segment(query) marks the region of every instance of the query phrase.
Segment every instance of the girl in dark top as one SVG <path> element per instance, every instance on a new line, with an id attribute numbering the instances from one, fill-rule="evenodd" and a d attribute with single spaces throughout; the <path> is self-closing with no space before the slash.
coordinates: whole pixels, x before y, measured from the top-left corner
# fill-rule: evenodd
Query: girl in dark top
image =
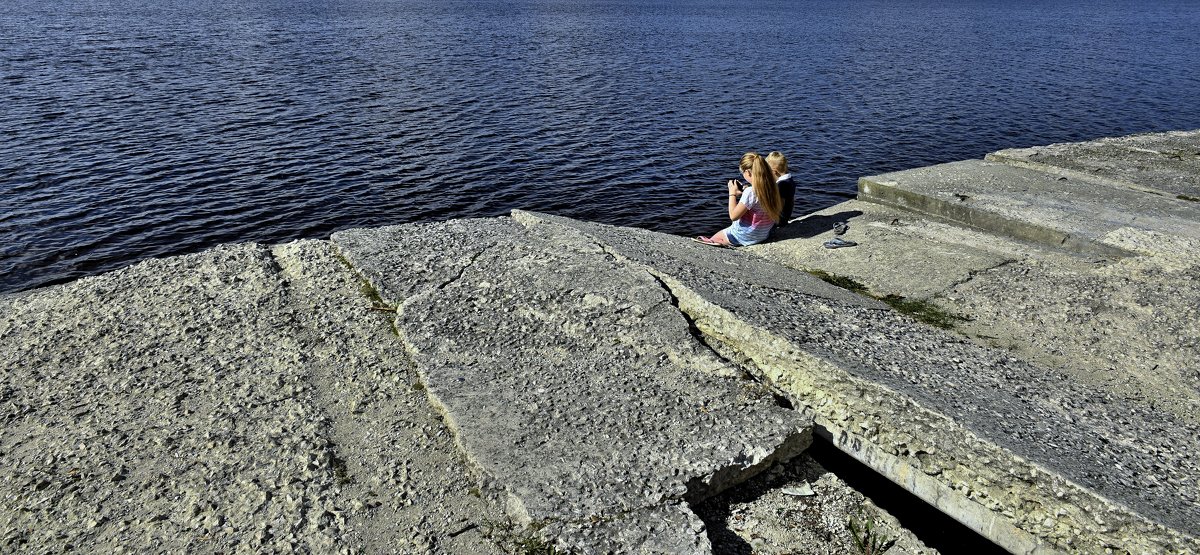
<path id="1" fill-rule="evenodd" d="M 788 168 L 786 157 L 780 151 L 773 151 L 766 156 L 766 161 L 773 172 L 782 202 L 782 207 L 779 220 L 775 227 L 777 228 L 787 226 L 793 210 L 796 184 Z"/>

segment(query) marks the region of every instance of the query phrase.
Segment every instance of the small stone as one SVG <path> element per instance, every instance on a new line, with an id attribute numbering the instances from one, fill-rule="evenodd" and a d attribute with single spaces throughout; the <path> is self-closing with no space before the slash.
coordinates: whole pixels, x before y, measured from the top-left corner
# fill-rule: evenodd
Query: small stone
<path id="1" fill-rule="evenodd" d="M 783 488 L 780 492 L 790 496 L 812 496 L 816 494 L 808 483 L 803 483 L 796 487 Z"/>

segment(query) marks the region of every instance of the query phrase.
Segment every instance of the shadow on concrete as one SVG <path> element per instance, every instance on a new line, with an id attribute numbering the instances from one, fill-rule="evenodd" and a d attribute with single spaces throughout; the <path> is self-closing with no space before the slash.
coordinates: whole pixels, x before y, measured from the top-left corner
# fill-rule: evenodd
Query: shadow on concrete
<path id="1" fill-rule="evenodd" d="M 690 504 L 693 510 L 705 524 L 714 555 L 752 555 L 754 551 L 753 547 L 728 526 L 736 517 L 736 506 L 752 502 L 773 490 L 781 488 L 791 482 L 800 481 L 809 482 L 817 480 L 823 471 L 813 463 L 811 458 L 802 455 L 779 465 L 772 471 L 754 477 L 747 481 L 706 500 Z"/>
<path id="2" fill-rule="evenodd" d="M 869 498 L 879 507 L 896 517 L 900 524 L 909 530 L 929 547 L 946 554 L 957 553 L 970 553 L 978 555 L 1007 555 L 1007 551 L 933 507 L 901 487 L 839 450 L 826 440 L 815 436 L 812 445 L 806 452 L 816 463 L 829 470 L 852 488 Z"/>
<path id="3" fill-rule="evenodd" d="M 849 210 L 827 215 L 811 215 L 800 220 L 794 220 L 785 227 L 777 228 L 772 231 L 770 241 L 776 241 L 800 238 L 810 238 L 831 231 L 835 223 L 842 221 L 848 221 L 852 218 L 863 215 L 861 210 Z"/>
<path id="4" fill-rule="evenodd" d="M 750 503 L 775 490 L 802 482 L 815 483 L 825 472 L 831 472 L 848 486 L 867 497 L 877 506 L 891 514 L 928 547 L 943 553 L 969 553 L 983 555 L 1005 555 L 1006 551 L 840 451 L 826 440 L 814 436 L 812 446 L 802 455 L 706 500 L 690 504 L 691 508 L 704 522 L 715 555 L 752 555 L 756 550 L 728 526 L 741 518 L 739 506 Z M 808 540 L 831 542 L 834 538 L 817 513 L 799 510 L 789 516 L 797 529 L 806 529 L 812 537 Z"/>

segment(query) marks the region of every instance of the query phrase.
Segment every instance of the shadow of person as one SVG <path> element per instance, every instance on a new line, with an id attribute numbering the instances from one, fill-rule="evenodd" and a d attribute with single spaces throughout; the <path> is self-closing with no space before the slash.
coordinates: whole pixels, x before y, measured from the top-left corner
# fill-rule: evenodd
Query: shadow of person
<path id="1" fill-rule="evenodd" d="M 831 214 L 811 215 L 802 219 L 794 220 L 784 227 L 773 229 L 770 237 L 770 241 L 777 241 L 800 238 L 811 238 L 826 232 L 831 231 L 837 222 L 847 221 L 864 213 L 859 210 L 849 210 Z"/>

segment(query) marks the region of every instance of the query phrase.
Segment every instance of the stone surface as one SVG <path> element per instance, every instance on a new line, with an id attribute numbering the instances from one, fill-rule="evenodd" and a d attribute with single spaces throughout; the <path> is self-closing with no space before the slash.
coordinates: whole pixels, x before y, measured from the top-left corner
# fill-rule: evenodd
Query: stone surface
<path id="1" fill-rule="evenodd" d="M 73 549 L 92 552 L 319 552 L 498 553 L 485 534 L 487 521 L 502 518 L 469 492 L 474 480 L 423 392 L 410 389 L 416 378 L 385 321 L 371 311 L 354 275 L 335 258 L 328 242 L 307 241 L 270 248 L 254 245 L 225 246 L 194 255 L 147 261 L 126 269 L 53 287 L 0 298 L 0 552 L 47 553 Z"/>
<path id="2" fill-rule="evenodd" d="M 1063 371 L 1071 380 L 1135 404 L 1150 404 L 1193 426 L 1200 421 L 1200 348 L 1194 328 L 1200 305 L 1200 261 L 1187 253 L 1200 252 L 1200 243 L 1168 251 L 1144 251 L 1135 256 L 1109 260 L 1026 243 L 998 235 L 920 218 L 902 210 L 861 201 L 850 201 L 805 217 L 791 228 L 813 228 L 814 235 L 754 246 L 747 252 L 799 270 L 818 270 L 860 281 L 876 296 L 894 295 L 925 300 L 964 319 L 953 323 L 955 331 L 981 345 L 1005 349 L 1020 359 Z M 830 251 L 820 244 L 831 236 L 830 217 L 851 214 L 849 234 L 860 246 Z M 1140 250 L 1130 242 L 1130 251 Z"/>
<path id="3" fill-rule="evenodd" d="M 938 553 L 900 525 L 896 518 L 850 487 L 833 473 L 816 462 L 807 453 L 750 480 L 737 488 L 700 503 L 695 510 L 710 522 L 720 522 L 723 526 L 710 532 L 716 552 L 731 554 L 794 555 L 841 555 L 860 552 L 854 541 L 850 520 L 857 524 L 860 539 L 864 537 L 863 526 L 871 523 L 871 536 L 887 546 L 886 554 L 929 555 Z"/>
<path id="4" fill-rule="evenodd" d="M 973 344 L 960 337 L 924 326 L 870 303 L 837 301 L 791 288 L 775 288 L 770 282 L 743 283 L 739 270 L 746 252 L 711 248 L 706 256 L 727 257 L 728 265 L 708 264 L 704 273 L 673 272 L 683 261 L 695 259 L 688 240 L 549 216 L 521 213 L 517 219 L 587 233 L 615 256 L 641 262 L 670 288 L 678 303 L 715 347 L 749 359 L 770 382 L 790 393 L 797 406 L 811 407 L 822 430 L 839 446 L 1016 553 L 1117 548 L 1135 551 L 1179 550 L 1194 545 L 1200 507 L 1197 503 L 1197 428 L 1150 404 L 1129 402 L 1076 382 L 1061 370 L 1030 364 L 1002 351 Z M 643 245 L 658 240 L 660 247 L 649 252 Z"/>
<path id="5" fill-rule="evenodd" d="M 963 161 L 860 178 L 860 199 L 905 209 L 943 220 L 1035 243 L 1061 247 L 1069 251 L 1115 258 L 1134 254 L 1120 238 L 1130 230 L 1170 237 L 1181 237 L 1192 241 L 1200 239 L 1200 203 L 1105 184 L 1080 178 L 1069 178 L 999 163 L 980 161 Z M 1145 246 L 1153 246 L 1154 242 L 1144 242 Z"/>
<path id="6" fill-rule="evenodd" d="M 1155 193 L 1168 197 L 1187 196 L 1200 202 L 1200 130 L 1145 134 L 1101 139 L 1093 141 L 1004 150 L 989 154 L 987 160 L 1027 167 L 1064 176 L 1079 176 L 1117 186 Z"/>
<path id="7" fill-rule="evenodd" d="M 346 258 L 377 285 L 382 297 L 399 308 L 396 325 L 434 402 L 439 406 L 471 463 L 486 477 L 488 489 L 505 500 L 511 518 L 541 530 L 559 546 L 588 552 L 631 551 L 692 553 L 709 551 L 703 525 L 683 503 L 716 493 L 773 463 L 796 455 L 809 444 L 809 416 L 777 406 L 770 390 L 751 380 L 696 339 L 667 289 L 647 271 L 609 256 L 600 246 L 577 235 L 528 230 L 506 218 L 338 232 L 333 238 Z"/>
<path id="8" fill-rule="evenodd" d="M 896 294 L 915 299 L 927 299 L 942 292 L 958 283 L 968 281 L 977 273 L 1025 258 L 1033 246 L 999 241 L 992 235 L 914 216 L 908 212 L 864 201 L 849 201 L 793 221 L 780 239 L 748 248 L 747 252 L 780 265 L 800 270 L 820 270 L 833 275 L 849 277 L 880 294 Z M 835 237 L 831 222 L 848 221 L 851 226 L 843 237 L 859 244 L 854 248 L 824 249 L 822 243 Z"/>

